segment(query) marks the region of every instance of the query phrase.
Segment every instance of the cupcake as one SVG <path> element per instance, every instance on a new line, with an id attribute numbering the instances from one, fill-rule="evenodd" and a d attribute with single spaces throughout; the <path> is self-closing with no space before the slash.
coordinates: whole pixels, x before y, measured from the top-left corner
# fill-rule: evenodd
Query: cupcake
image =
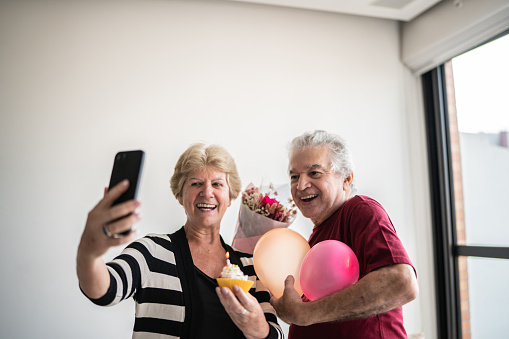
<path id="1" fill-rule="evenodd" d="M 240 270 L 239 266 L 235 264 L 231 264 L 229 258 L 229 252 L 226 253 L 227 260 L 227 264 L 223 268 L 220 277 L 216 279 L 220 287 L 226 287 L 233 291 L 233 286 L 236 285 L 238 286 L 247 293 L 254 283 L 253 281 L 248 280 L 248 276 L 244 275 L 242 271 Z"/>

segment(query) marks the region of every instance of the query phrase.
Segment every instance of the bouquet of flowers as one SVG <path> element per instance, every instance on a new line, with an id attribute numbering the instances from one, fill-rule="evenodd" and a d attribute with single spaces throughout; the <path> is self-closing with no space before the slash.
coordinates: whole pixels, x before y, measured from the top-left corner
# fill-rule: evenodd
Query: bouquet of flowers
<path id="1" fill-rule="evenodd" d="M 236 250 L 247 253 L 252 254 L 256 244 L 263 234 L 275 228 L 288 228 L 294 220 L 297 214 L 296 207 L 290 196 L 289 192 L 285 192 L 286 185 L 275 190 L 271 183 L 267 192 L 263 192 L 251 183 L 247 187 L 242 193 L 242 203 L 240 209 L 235 233 L 232 245 Z M 277 198 L 287 199 L 287 205 L 282 204 Z"/>

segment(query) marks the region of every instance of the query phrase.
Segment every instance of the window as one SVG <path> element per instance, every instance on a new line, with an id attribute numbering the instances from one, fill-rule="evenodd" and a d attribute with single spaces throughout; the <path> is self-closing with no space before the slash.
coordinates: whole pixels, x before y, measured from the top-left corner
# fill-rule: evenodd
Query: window
<path id="1" fill-rule="evenodd" d="M 424 94 L 430 179 L 431 184 L 433 235 L 434 239 L 439 333 L 439 338 L 505 338 L 509 332 L 509 322 L 505 321 L 505 306 L 509 301 L 509 259 L 509 197 L 509 150 L 508 146 L 509 112 L 509 58 L 509 34 L 503 36 L 453 59 L 422 76 Z M 489 61 L 478 62 L 479 58 L 487 56 Z"/>

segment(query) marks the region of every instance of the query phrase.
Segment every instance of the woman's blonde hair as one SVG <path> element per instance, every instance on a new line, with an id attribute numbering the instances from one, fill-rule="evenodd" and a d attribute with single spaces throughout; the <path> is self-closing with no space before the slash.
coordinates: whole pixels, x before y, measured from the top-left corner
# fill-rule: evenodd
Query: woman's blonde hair
<path id="1" fill-rule="evenodd" d="M 181 197 L 184 184 L 189 174 L 194 171 L 206 168 L 211 168 L 215 170 L 226 174 L 226 178 L 229 188 L 230 199 L 235 199 L 239 194 L 241 190 L 241 182 L 234 159 L 223 147 L 216 145 L 207 145 L 203 143 L 197 143 L 190 146 L 179 158 L 175 166 L 173 175 L 170 180 L 171 189 L 174 195 L 178 199 Z"/>

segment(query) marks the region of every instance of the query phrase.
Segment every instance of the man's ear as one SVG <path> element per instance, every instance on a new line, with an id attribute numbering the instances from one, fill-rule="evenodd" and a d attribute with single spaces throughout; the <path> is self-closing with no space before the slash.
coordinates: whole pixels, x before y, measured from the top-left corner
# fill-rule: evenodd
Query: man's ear
<path id="1" fill-rule="evenodd" d="M 346 190 L 350 188 L 353 181 L 353 174 L 352 172 L 346 176 L 343 183 L 343 189 Z"/>

